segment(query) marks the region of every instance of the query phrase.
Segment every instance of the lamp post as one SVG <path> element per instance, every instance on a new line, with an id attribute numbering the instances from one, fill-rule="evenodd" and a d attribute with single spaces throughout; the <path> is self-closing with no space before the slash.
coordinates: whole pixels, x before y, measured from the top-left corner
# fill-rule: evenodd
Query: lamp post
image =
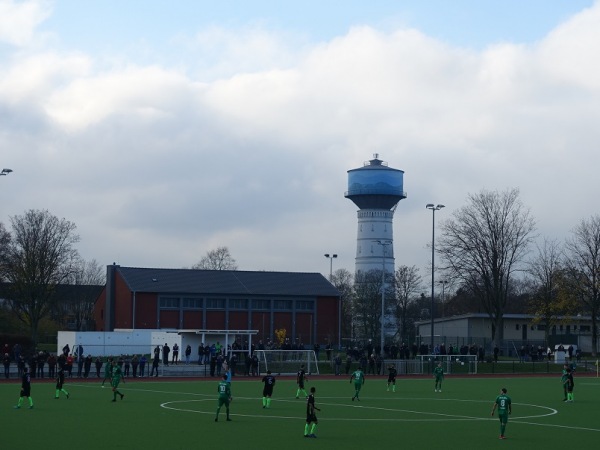
<path id="1" fill-rule="evenodd" d="M 12 169 L 5 168 L 0 172 L 0 176 L 5 176 L 14 171 L 10 170 Z"/>
<path id="2" fill-rule="evenodd" d="M 445 285 L 449 282 L 446 280 L 439 280 L 438 283 L 442 285 L 442 317 L 444 317 L 445 298 Z"/>
<path id="3" fill-rule="evenodd" d="M 376 240 L 374 242 L 381 246 L 383 251 L 382 258 L 382 275 L 381 298 L 381 322 L 380 345 L 380 354 L 383 358 L 384 354 L 384 334 L 385 312 L 385 272 L 386 274 L 385 266 L 385 262 L 387 246 L 394 244 L 392 241 L 388 241 Z"/>
<path id="4" fill-rule="evenodd" d="M 439 204 L 435 205 L 430 203 L 425 206 L 432 211 L 432 236 L 431 271 L 431 338 L 431 348 L 432 354 L 434 349 L 434 312 L 435 286 L 435 266 L 434 262 L 435 248 L 435 211 L 439 210 L 445 207 L 445 205 Z"/>
<path id="5" fill-rule="evenodd" d="M 338 348 L 341 349 L 341 296 L 340 299 L 338 303 Z M 323 255 L 330 260 L 330 274 L 329 281 L 332 282 L 332 267 L 333 259 L 337 258 L 338 254 L 329 254 L 327 253 Z"/>

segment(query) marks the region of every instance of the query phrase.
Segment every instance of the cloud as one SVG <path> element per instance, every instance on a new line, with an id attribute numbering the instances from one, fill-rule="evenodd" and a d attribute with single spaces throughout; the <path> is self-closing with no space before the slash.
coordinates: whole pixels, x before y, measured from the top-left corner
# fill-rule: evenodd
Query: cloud
<path id="1" fill-rule="evenodd" d="M 571 18 L 534 45 L 498 44 L 479 50 L 456 47 L 406 27 L 386 32 L 360 25 L 329 41 L 308 45 L 300 38 L 254 26 L 239 31 L 211 27 L 190 38 L 178 36 L 171 42 L 182 47 L 189 65 L 144 64 L 138 61 L 107 63 L 108 59 L 79 51 L 61 52 L 51 48 L 8 57 L 0 74 L 0 147 L 12 149 L 2 162 L 16 171 L 10 177 L 11 194 L 3 206 L 4 215 L 20 214 L 27 208 L 45 208 L 76 223 L 82 236 L 81 250 L 86 258 L 132 265 L 174 267 L 191 266 L 213 247 L 228 246 L 242 269 L 320 271 L 327 274 L 329 266 L 322 253 L 339 253 L 335 266 L 353 270 L 356 234 L 356 207 L 344 197 L 347 170 L 359 167 L 375 153 L 404 172 L 408 199 L 402 200 L 395 214 L 395 263 L 425 267 L 430 259 L 431 215 L 424 207 L 429 202 L 446 204 L 439 221 L 463 204 L 468 194 L 484 189 L 520 188 L 524 203 L 530 205 L 544 235 L 565 236 L 578 220 L 589 215 L 595 200 L 600 69 L 597 62 L 600 22 L 599 4 Z"/>
<path id="2" fill-rule="evenodd" d="M 0 0 L 0 43 L 4 42 L 18 47 L 26 45 L 34 39 L 37 26 L 51 15 L 52 10 L 48 1 L 34 1 L 36 0 L 22 2 L 13 0 Z"/>

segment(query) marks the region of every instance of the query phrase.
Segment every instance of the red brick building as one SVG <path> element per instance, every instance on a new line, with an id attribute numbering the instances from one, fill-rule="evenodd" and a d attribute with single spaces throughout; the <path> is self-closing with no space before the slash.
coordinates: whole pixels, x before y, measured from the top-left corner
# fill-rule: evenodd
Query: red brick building
<path id="1" fill-rule="evenodd" d="M 336 344 L 339 327 L 340 294 L 332 284 L 319 273 L 266 272 L 136 268 L 112 265 L 107 267 L 107 284 L 97 300 L 94 310 L 94 316 L 97 331 L 112 331 L 116 329 L 173 329 L 259 330 L 257 338 L 263 340 L 274 339 L 276 330 L 285 329 L 288 338 L 306 345 L 329 342 Z"/>

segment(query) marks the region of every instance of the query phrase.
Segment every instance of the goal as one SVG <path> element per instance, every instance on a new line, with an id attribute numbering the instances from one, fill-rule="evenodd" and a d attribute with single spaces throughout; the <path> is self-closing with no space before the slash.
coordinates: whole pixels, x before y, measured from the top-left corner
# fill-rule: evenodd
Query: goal
<path id="1" fill-rule="evenodd" d="M 415 368 L 422 374 L 429 374 L 433 373 L 433 369 L 441 362 L 445 374 L 477 374 L 477 368 L 478 360 L 477 355 L 420 355 L 418 360 L 415 360 L 419 363 L 419 367 Z"/>
<path id="2" fill-rule="evenodd" d="M 306 374 L 319 374 L 319 370 L 316 356 L 314 350 L 255 350 L 259 363 L 259 372 L 264 373 L 269 369 L 273 374 L 284 375 L 295 375 L 303 364 Z"/>

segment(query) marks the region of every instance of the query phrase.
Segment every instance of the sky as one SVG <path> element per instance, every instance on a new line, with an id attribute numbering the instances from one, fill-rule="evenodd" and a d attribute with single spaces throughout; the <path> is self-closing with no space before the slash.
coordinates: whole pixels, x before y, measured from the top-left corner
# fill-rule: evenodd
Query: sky
<path id="1" fill-rule="evenodd" d="M 468 195 L 487 190 L 519 189 L 521 200 L 536 220 L 538 238 L 565 240 L 580 221 L 598 214 L 600 119 L 600 2 L 591 0 L 489 0 L 255 1 L 61 0 L 0 1 L 0 166 L 15 171 L 0 178 L 0 221 L 10 230 L 10 219 L 37 208 L 75 223 L 81 241 L 76 245 L 82 257 L 106 265 L 171 268 L 191 267 L 210 250 L 226 245 L 242 270 L 317 272 L 329 276 L 330 262 L 323 254 L 338 254 L 332 268 L 354 270 L 357 225 L 356 206 L 345 197 L 348 170 L 360 167 L 376 153 L 392 167 L 403 170 L 406 198 L 399 203 L 394 216 L 395 265 L 417 266 L 426 280 L 431 254 L 432 215 L 426 203 L 447 205 L 436 214 L 436 227 L 467 203 Z"/>

